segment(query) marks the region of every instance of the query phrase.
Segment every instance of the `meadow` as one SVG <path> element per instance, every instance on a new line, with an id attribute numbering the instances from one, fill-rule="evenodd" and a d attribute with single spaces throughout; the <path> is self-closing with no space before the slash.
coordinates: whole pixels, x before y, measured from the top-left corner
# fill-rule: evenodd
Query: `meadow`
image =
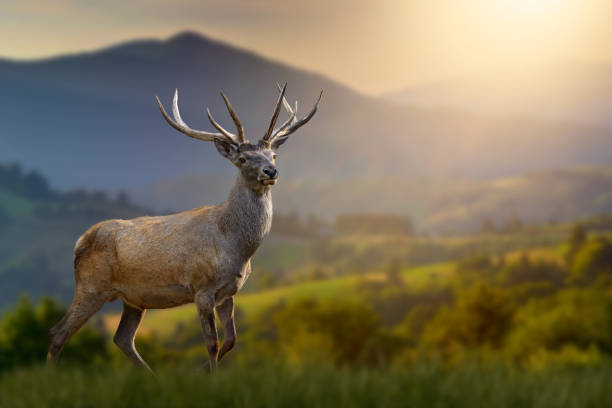
<path id="1" fill-rule="evenodd" d="M 184 367 L 161 370 L 157 379 L 131 367 L 107 367 L 88 369 L 65 366 L 53 371 L 42 367 L 24 368 L 0 377 L 0 408 L 24 408 L 45 406 L 79 408 L 100 408 L 121 406 L 154 408 L 203 406 L 212 407 L 407 407 L 472 407 L 597 408 L 612 405 L 612 391 L 609 386 L 612 376 L 612 365 L 527 372 L 512 370 L 496 365 L 487 366 L 467 365 L 450 369 L 434 363 L 421 363 L 408 368 L 379 370 L 365 369 L 339 369 L 322 364 L 299 367 L 285 367 L 270 363 L 241 367 L 237 366 L 221 368 L 213 377 L 193 367 Z"/>

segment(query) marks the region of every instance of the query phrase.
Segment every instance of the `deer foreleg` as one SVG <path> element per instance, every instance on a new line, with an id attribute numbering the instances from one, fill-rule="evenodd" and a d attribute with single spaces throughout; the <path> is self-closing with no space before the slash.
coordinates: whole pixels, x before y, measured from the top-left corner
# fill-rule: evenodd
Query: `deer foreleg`
<path id="1" fill-rule="evenodd" d="M 230 297 L 217 307 L 217 313 L 222 324 L 223 324 L 224 336 L 224 340 L 219 355 L 218 360 L 220 361 L 224 355 L 234 347 L 236 340 L 236 332 L 234 320 L 234 306 L 233 297 Z"/>
<path id="2" fill-rule="evenodd" d="M 195 297 L 195 301 L 201 322 L 205 342 L 208 352 L 211 372 L 214 371 L 217 365 L 219 349 L 219 344 L 214 311 L 215 302 L 214 299 L 214 295 L 203 292 L 198 292 Z"/>

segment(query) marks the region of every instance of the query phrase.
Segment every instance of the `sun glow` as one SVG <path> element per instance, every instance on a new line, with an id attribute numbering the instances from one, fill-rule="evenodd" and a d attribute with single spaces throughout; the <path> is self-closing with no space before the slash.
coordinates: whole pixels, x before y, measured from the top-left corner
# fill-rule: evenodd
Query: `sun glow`
<path id="1" fill-rule="evenodd" d="M 501 0 L 509 5 L 513 5 L 518 8 L 526 10 L 545 10 L 567 2 L 566 0 Z"/>
<path id="2" fill-rule="evenodd" d="M 498 0 L 498 4 L 507 11 L 519 14 L 530 15 L 536 15 L 541 16 L 544 14 L 550 14 L 554 15 L 564 11 L 573 1 L 571 0 Z"/>

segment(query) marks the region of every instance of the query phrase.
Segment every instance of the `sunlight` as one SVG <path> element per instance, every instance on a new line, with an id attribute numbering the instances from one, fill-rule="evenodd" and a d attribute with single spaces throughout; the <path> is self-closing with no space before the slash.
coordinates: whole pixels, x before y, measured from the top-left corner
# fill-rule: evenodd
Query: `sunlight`
<path id="1" fill-rule="evenodd" d="M 499 0 L 505 8 L 510 9 L 522 14 L 531 14 L 554 13 L 561 7 L 566 5 L 571 1 L 567 0 Z"/>

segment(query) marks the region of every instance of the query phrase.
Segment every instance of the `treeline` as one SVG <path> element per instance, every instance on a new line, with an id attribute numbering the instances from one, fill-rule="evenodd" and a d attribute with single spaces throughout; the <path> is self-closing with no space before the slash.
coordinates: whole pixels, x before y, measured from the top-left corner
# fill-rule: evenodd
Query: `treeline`
<path id="1" fill-rule="evenodd" d="M 131 202 L 127 193 L 123 192 L 118 193 L 114 199 L 110 198 L 106 192 L 101 190 L 95 191 L 88 191 L 84 189 L 74 189 L 62 192 L 53 189 L 46 177 L 36 170 L 25 171 L 19 163 L 12 163 L 10 164 L 0 164 L 0 190 L 4 190 L 24 198 L 29 199 L 40 204 L 49 204 L 53 202 L 57 203 L 60 208 L 63 204 L 65 210 L 67 205 L 74 204 L 81 204 L 85 203 L 101 205 L 114 204 L 127 207 L 134 206 Z M 53 207 L 47 207 L 44 209 L 48 211 L 53 211 Z"/>
<path id="2" fill-rule="evenodd" d="M 16 163 L 0 165 L 0 187 L 19 195 L 36 200 L 44 200 L 53 198 L 57 195 L 50 187 L 47 179 L 42 174 L 35 170 L 25 172 L 22 168 L 20 164 Z"/>
<path id="3" fill-rule="evenodd" d="M 285 214 L 277 212 L 274 216 L 272 231 L 279 234 L 301 236 L 311 236 L 337 234 L 344 235 L 400 235 L 409 236 L 413 234 L 413 224 L 410 217 L 391 214 L 373 213 L 343 214 L 336 216 L 332 222 L 313 214 L 309 214 L 307 217 L 303 218 L 296 212 L 292 212 Z"/>

